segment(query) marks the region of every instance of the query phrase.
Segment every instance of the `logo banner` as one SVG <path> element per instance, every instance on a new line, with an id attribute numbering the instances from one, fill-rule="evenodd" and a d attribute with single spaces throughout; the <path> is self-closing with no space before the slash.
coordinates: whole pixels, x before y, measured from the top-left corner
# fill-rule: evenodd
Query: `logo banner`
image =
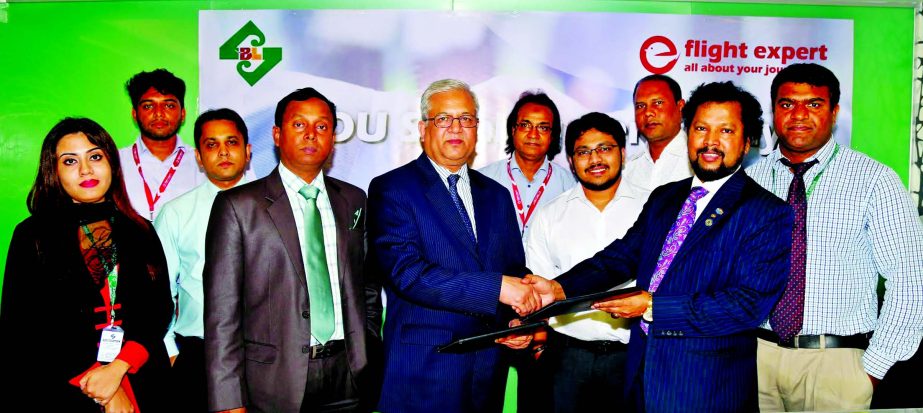
<path id="1" fill-rule="evenodd" d="M 480 102 L 479 140 L 472 166 L 476 168 L 505 157 L 505 121 L 520 92 L 541 89 L 558 105 L 564 125 L 588 112 L 597 111 L 612 115 L 628 129 L 628 155 L 646 147 L 635 131 L 632 92 L 637 80 L 652 73 L 665 74 L 680 82 L 684 99 L 700 83 L 730 80 L 757 96 L 763 106 L 765 127 L 759 152 L 766 155 L 773 147 L 770 95 L 771 80 L 780 69 L 792 63 L 815 62 L 830 68 L 841 81 L 841 97 L 835 139 L 848 146 L 850 139 L 853 62 L 853 25 L 852 20 L 601 13 L 499 12 L 380 10 L 208 10 L 199 12 L 200 109 L 231 107 L 246 119 L 253 148 L 252 168 L 257 176 L 267 175 L 278 163 L 271 133 L 276 102 L 297 88 L 314 87 L 337 104 L 337 142 L 330 174 L 365 188 L 373 177 L 416 158 L 422 152 L 419 141 L 420 93 L 432 81 L 451 77 L 470 83 Z M 557 161 L 566 166 L 562 153 Z"/>

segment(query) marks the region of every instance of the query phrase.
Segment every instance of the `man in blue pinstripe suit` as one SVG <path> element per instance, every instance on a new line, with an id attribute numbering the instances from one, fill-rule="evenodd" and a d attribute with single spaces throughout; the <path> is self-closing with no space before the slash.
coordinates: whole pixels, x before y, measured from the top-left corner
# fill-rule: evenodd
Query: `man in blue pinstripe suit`
<path id="1" fill-rule="evenodd" d="M 517 277 L 526 274 L 524 253 L 514 211 L 506 188 L 467 166 L 477 141 L 477 101 L 466 83 L 454 80 L 441 80 L 430 85 L 421 98 L 422 118 L 418 125 L 424 152 L 418 159 L 374 179 L 370 184 L 368 205 L 369 271 L 382 277 L 387 296 L 387 312 L 384 330 L 385 362 L 384 385 L 378 409 L 384 413 L 403 412 L 445 413 L 460 412 L 500 412 L 508 364 L 502 362 L 499 345 L 462 354 L 437 353 L 437 347 L 463 337 L 486 333 L 505 326 L 515 316 L 514 309 L 521 314 L 533 311 L 540 303 L 540 298 Z M 509 347 L 526 347 L 528 336 L 505 341 Z"/>
<path id="2" fill-rule="evenodd" d="M 543 302 L 613 287 L 635 276 L 643 294 L 620 300 L 596 303 L 593 307 L 611 313 L 612 317 L 643 318 L 633 325 L 627 366 L 628 400 L 633 400 L 637 411 L 658 412 L 681 411 L 736 412 L 757 410 L 756 344 L 755 329 L 765 320 L 784 287 L 788 275 L 793 217 L 789 206 L 754 182 L 739 165 L 762 131 L 761 110 L 756 98 L 729 82 L 702 85 L 693 92 L 682 112 L 688 135 L 688 154 L 695 176 L 662 186 L 653 192 L 635 224 L 622 239 L 616 240 L 597 254 L 551 282 L 535 276 L 526 277 L 542 294 Z"/>

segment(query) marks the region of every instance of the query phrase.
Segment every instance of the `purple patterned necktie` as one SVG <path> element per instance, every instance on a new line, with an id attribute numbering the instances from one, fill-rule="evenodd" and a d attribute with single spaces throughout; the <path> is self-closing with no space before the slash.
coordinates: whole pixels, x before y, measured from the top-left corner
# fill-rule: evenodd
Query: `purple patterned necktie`
<path id="1" fill-rule="evenodd" d="M 693 225 L 696 217 L 696 202 L 706 195 L 708 192 L 705 188 L 698 186 L 692 188 L 688 197 L 683 204 L 676 220 L 672 226 L 665 240 L 653 274 L 650 281 L 649 292 L 652 294 L 657 290 L 664 276 Z M 648 323 L 641 319 L 641 328 L 647 335 L 648 331 Z"/>
<path id="2" fill-rule="evenodd" d="M 800 332 L 803 324 L 806 263 L 806 215 L 807 203 L 805 187 L 803 176 L 818 160 L 794 164 L 783 158 L 781 162 L 792 169 L 794 175 L 790 185 L 787 200 L 794 212 L 794 220 L 792 233 L 791 265 L 789 278 L 785 289 L 771 316 L 771 327 L 778 335 L 781 341 L 789 341 Z"/>

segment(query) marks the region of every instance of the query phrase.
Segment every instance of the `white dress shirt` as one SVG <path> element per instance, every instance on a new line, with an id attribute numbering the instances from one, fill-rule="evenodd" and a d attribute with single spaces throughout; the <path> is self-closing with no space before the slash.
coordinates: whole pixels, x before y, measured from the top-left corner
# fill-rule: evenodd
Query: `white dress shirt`
<path id="1" fill-rule="evenodd" d="M 645 201 L 652 191 L 658 187 L 667 183 L 678 181 L 689 177 L 693 175 L 688 159 L 687 134 L 681 129 L 665 148 L 656 162 L 652 159 L 648 146 L 628 158 L 623 174 L 623 182 L 632 185 L 638 193 L 642 194 Z"/>
<path id="2" fill-rule="evenodd" d="M 452 172 L 448 169 L 438 164 L 430 158 L 428 158 L 448 191 L 451 191 L 448 181 L 448 177 L 453 174 L 459 175 L 459 179 L 456 185 L 456 189 L 469 217 L 475 239 L 477 239 L 477 230 L 474 211 L 473 198 L 471 190 L 471 183 L 467 165 L 463 166 L 456 172 Z"/>
<path id="3" fill-rule="evenodd" d="M 342 314 L 337 254 L 337 243 L 335 219 L 323 178 L 323 172 L 319 173 L 312 182 L 308 183 L 292 172 L 280 163 L 278 169 L 288 198 L 292 209 L 302 253 L 305 251 L 304 209 L 307 202 L 303 196 L 299 194 L 299 190 L 307 183 L 319 189 L 316 202 L 321 218 L 326 258 L 333 300 L 335 320 L 335 330 L 330 340 L 339 340 L 344 338 L 343 318 Z M 312 345 L 320 343 L 312 335 Z M 305 268 L 306 275 L 310 269 Z"/>
<path id="4" fill-rule="evenodd" d="M 592 256 L 616 239 L 622 237 L 635 222 L 643 207 L 644 201 L 633 187 L 621 183 L 614 197 L 601 212 L 587 199 L 582 186 L 578 185 L 560 195 L 536 211 L 532 228 L 527 237 L 526 259 L 528 268 L 536 274 L 552 279 L 567 271 L 580 262 Z M 611 340 L 627 343 L 630 335 L 628 322 L 624 319 L 612 319 L 608 313 L 593 310 L 562 316 L 552 317 L 548 324 L 558 332 L 584 341 Z M 623 288 L 635 285 L 633 280 L 616 287 Z"/>
<path id="5" fill-rule="evenodd" d="M 178 135 L 176 145 L 173 152 L 162 161 L 156 158 L 143 142 L 139 135 L 136 142 L 119 150 L 120 163 L 126 189 L 133 208 L 144 218 L 153 221 L 163 206 L 169 201 L 189 191 L 208 180 L 199 167 L 195 159 L 194 146 L 186 145 Z M 183 154 L 175 172 L 162 193 L 160 189 L 168 172 L 173 166 L 181 150 Z M 156 198 L 153 214 L 150 210 L 144 186 L 146 181 L 153 197 Z M 143 179 L 139 171 L 139 167 L 135 160 L 132 147 L 137 146 L 139 163 L 143 173 Z"/>

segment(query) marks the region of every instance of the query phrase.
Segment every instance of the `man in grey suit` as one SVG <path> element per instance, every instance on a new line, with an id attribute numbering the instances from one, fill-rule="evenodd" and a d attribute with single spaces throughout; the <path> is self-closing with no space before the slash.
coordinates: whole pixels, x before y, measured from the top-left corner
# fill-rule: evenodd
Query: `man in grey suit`
<path id="1" fill-rule="evenodd" d="M 294 91 L 277 103 L 273 140 L 279 150 L 281 165 L 264 178 L 219 194 L 214 203 L 206 238 L 205 291 L 205 340 L 209 410 L 225 411 L 312 412 L 370 411 L 377 401 L 380 385 L 379 360 L 381 315 L 380 284 L 366 277 L 363 270 L 366 195 L 360 188 L 324 175 L 322 170 L 333 150 L 336 122 L 335 105 L 312 87 Z"/>

